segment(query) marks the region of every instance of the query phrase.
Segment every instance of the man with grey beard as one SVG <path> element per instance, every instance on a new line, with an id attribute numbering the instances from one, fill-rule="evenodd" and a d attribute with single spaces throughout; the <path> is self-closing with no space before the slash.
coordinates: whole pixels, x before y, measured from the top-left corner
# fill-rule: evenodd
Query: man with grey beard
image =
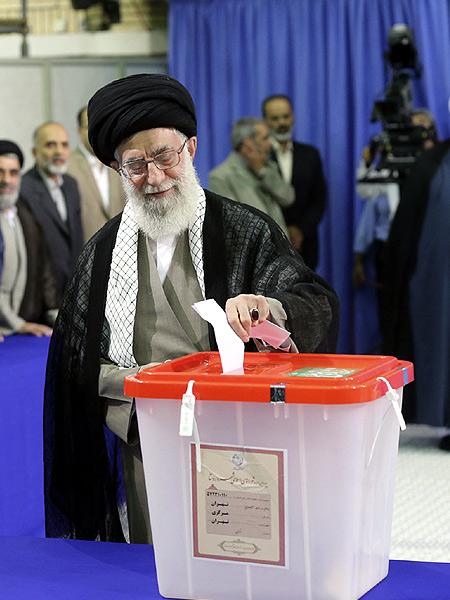
<path id="1" fill-rule="evenodd" d="M 306 264 L 312 269 L 316 269 L 319 258 L 319 246 L 318 227 L 324 213 L 326 202 L 326 184 L 323 172 L 321 158 L 318 150 L 312 145 L 293 141 L 294 113 L 290 98 L 284 95 L 277 94 L 265 98 L 262 104 L 262 112 L 266 122 L 270 129 L 272 142 L 272 157 L 277 162 L 279 170 L 284 180 L 293 185 L 295 192 L 295 201 L 283 211 L 292 244 L 301 254 Z"/>
<path id="2" fill-rule="evenodd" d="M 149 239 L 156 240 L 177 236 L 183 231 L 187 230 L 190 223 L 194 221 L 198 200 L 198 192 L 200 185 L 193 163 L 189 159 L 189 153 L 186 146 L 187 138 L 179 132 L 173 130 L 183 148 L 182 152 L 186 158 L 185 164 L 175 180 L 176 184 L 170 182 L 159 185 L 151 185 L 147 183 L 141 188 L 137 187 L 133 179 L 123 178 L 122 182 L 128 203 L 132 207 L 135 219 L 140 229 Z M 158 202 L 154 201 L 154 194 L 158 194 Z"/>
<path id="3" fill-rule="evenodd" d="M 268 126 L 263 120 L 252 117 L 243 117 L 234 123 L 231 135 L 231 140 L 233 149 L 222 163 L 209 172 L 208 186 L 211 191 L 254 207 L 269 215 L 287 234 L 288 232 L 283 214 L 283 209 L 287 209 L 293 203 L 295 198 L 294 189 L 290 182 L 285 181 L 278 169 L 276 162 L 270 159 L 271 143 Z"/>
<path id="4" fill-rule="evenodd" d="M 109 221 L 85 246 L 63 302 L 54 331 L 48 359 L 44 414 L 46 536 L 150 543 L 151 533 L 134 400 L 124 395 L 124 379 L 140 369 L 195 352 L 218 349 L 213 329 L 191 308 L 195 302 L 213 297 L 224 309 L 231 328 L 245 342 L 247 351 L 258 350 L 250 336 L 252 326 L 270 319 L 293 333 L 285 346 L 271 350 L 291 352 L 334 352 L 337 338 L 338 300 L 326 282 L 307 268 L 278 225 L 271 218 L 254 208 L 217 195 L 200 187 L 193 163 L 197 148 L 197 124 L 194 104 L 185 86 L 164 74 L 138 74 L 114 81 L 97 91 L 88 104 L 89 141 L 97 158 L 120 173 L 127 199 L 123 213 Z"/>
<path id="5" fill-rule="evenodd" d="M 66 174 L 69 154 L 69 142 L 67 132 L 63 126 L 54 122 L 46 122 L 36 129 L 33 136 L 33 154 L 37 164 L 22 177 L 21 196 L 36 220 L 41 227 L 46 239 L 56 279 L 58 292 L 61 297 L 74 268 L 83 244 L 83 234 L 81 221 L 79 192 L 75 179 Z"/>
<path id="6" fill-rule="evenodd" d="M 40 228 L 27 208 L 19 197 L 20 171 L 23 164 L 23 156 L 21 150 L 15 143 L 8 140 L 0 140 L 0 230 L 3 241 L 3 268 L 0 274 L 0 335 L 29 334 L 39 337 L 52 335 L 51 327 L 56 317 L 57 298 L 55 283 L 48 256 L 46 244 Z"/>

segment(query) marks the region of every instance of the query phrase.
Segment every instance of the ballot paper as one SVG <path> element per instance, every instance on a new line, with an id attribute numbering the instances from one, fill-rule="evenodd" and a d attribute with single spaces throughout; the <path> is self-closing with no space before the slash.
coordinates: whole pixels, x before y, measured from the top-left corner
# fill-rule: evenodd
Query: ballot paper
<path id="1" fill-rule="evenodd" d="M 251 330 L 250 337 L 259 339 L 276 349 L 280 347 L 290 336 L 290 332 L 267 320 L 252 327 Z"/>
<path id="2" fill-rule="evenodd" d="M 217 303 L 213 298 L 196 303 L 191 306 L 202 318 L 211 324 L 214 330 L 222 365 L 222 370 L 224 374 L 243 374 L 244 348 L 244 343 L 232 329 L 227 320 L 225 312 Z"/>
<path id="3" fill-rule="evenodd" d="M 244 348 L 244 344 L 237 334 L 233 330 L 229 324 L 224 310 L 220 307 L 214 299 L 209 299 L 204 301 L 198 302 L 191 306 L 199 315 L 213 326 L 221 360 L 223 373 L 243 374 Z M 265 321 L 251 327 L 250 337 L 259 339 L 263 341 L 274 348 L 281 346 L 289 337 L 290 333 L 286 330 L 268 321 Z"/>

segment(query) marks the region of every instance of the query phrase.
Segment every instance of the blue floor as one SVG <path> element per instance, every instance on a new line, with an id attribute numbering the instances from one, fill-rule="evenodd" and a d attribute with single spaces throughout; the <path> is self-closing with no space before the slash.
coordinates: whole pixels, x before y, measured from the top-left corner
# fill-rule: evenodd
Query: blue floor
<path id="1" fill-rule="evenodd" d="M 0 467 L 1 479 L 0 510 L 0 535 L 5 536 L 13 535 L 44 536 L 43 481 L 42 448 L 42 415 L 45 368 L 49 342 L 49 338 L 39 338 L 28 336 L 13 336 L 7 338 L 0 345 L 0 401 L 2 408 L 0 423 Z"/>

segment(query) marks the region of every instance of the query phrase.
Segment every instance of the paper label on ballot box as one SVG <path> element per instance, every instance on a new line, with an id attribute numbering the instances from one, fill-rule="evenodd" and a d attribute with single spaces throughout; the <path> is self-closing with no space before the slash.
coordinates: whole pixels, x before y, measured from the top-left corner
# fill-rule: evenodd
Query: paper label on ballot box
<path id="1" fill-rule="evenodd" d="M 282 450 L 207 444 L 201 444 L 201 473 L 196 470 L 195 444 L 191 444 L 192 511 L 193 521 L 193 551 L 195 557 L 282 566 L 286 566 L 285 504 L 287 480 L 286 471 L 286 451 Z"/>

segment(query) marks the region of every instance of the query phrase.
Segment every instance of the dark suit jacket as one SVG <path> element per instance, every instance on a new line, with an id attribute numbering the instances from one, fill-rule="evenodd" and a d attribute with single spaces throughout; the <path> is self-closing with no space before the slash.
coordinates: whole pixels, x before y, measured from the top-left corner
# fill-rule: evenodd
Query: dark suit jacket
<path id="1" fill-rule="evenodd" d="M 17 205 L 18 216 L 22 226 L 27 254 L 27 276 L 25 290 L 19 312 L 20 317 L 29 322 L 46 323 L 45 314 L 48 310 L 57 308 L 59 304 L 59 299 L 52 267 L 48 252 L 47 245 L 41 229 L 25 203 L 19 198 Z"/>
<path id="2" fill-rule="evenodd" d="M 295 190 L 295 201 L 291 206 L 283 211 L 287 225 L 295 225 L 302 231 L 305 237 L 301 253 L 304 260 L 309 267 L 315 269 L 317 265 L 319 253 L 318 227 L 324 212 L 326 201 L 326 184 L 323 172 L 321 159 L 318 150 L 313 146 L 293 141 L 293 157 L 292 184 Z M 275 153 L 272 157 L 276 160 Z"/>
<path id="3" fill-rule="evenodd" d="M 3 260 L 4 244 L 2 235 L 0 230 L 0 279 L 3 267 Z"/>
<path id="4" fill-rule="evenodd" d="M 391 226 L 385 249 L 383 271 L 384 275 L 383 298 L 383 307 L 386 318 L 384 334 L 384 352 L 397 356 L 402 359 L 414 360 L 414 355 L 410 315 L 410 283 L 416 268 L 417 256 L 428 205 L 431 182 L 447 152 L 450 151 L 450 138 L 422 154 L 403 183 L 401 190 L 400 202 Z M 407 390 L 413 386 L 407 386 Z"/>
<path id="5" fill-rule="evenodd" d="M 46 240 L 57 284 L 58 293 L 62 296 L 67 283 L 75 267 L 76 261 L 83 245 L 83 234 L 81 222 L 79 193 L 76 181 L 70 175 L 64 175 L 62 189 L 67 204 L 67 223 L 63 222 L 45 183 L 35 166 L 23 176 L 21 187 L 21 197 L 41 227 Z"/>

